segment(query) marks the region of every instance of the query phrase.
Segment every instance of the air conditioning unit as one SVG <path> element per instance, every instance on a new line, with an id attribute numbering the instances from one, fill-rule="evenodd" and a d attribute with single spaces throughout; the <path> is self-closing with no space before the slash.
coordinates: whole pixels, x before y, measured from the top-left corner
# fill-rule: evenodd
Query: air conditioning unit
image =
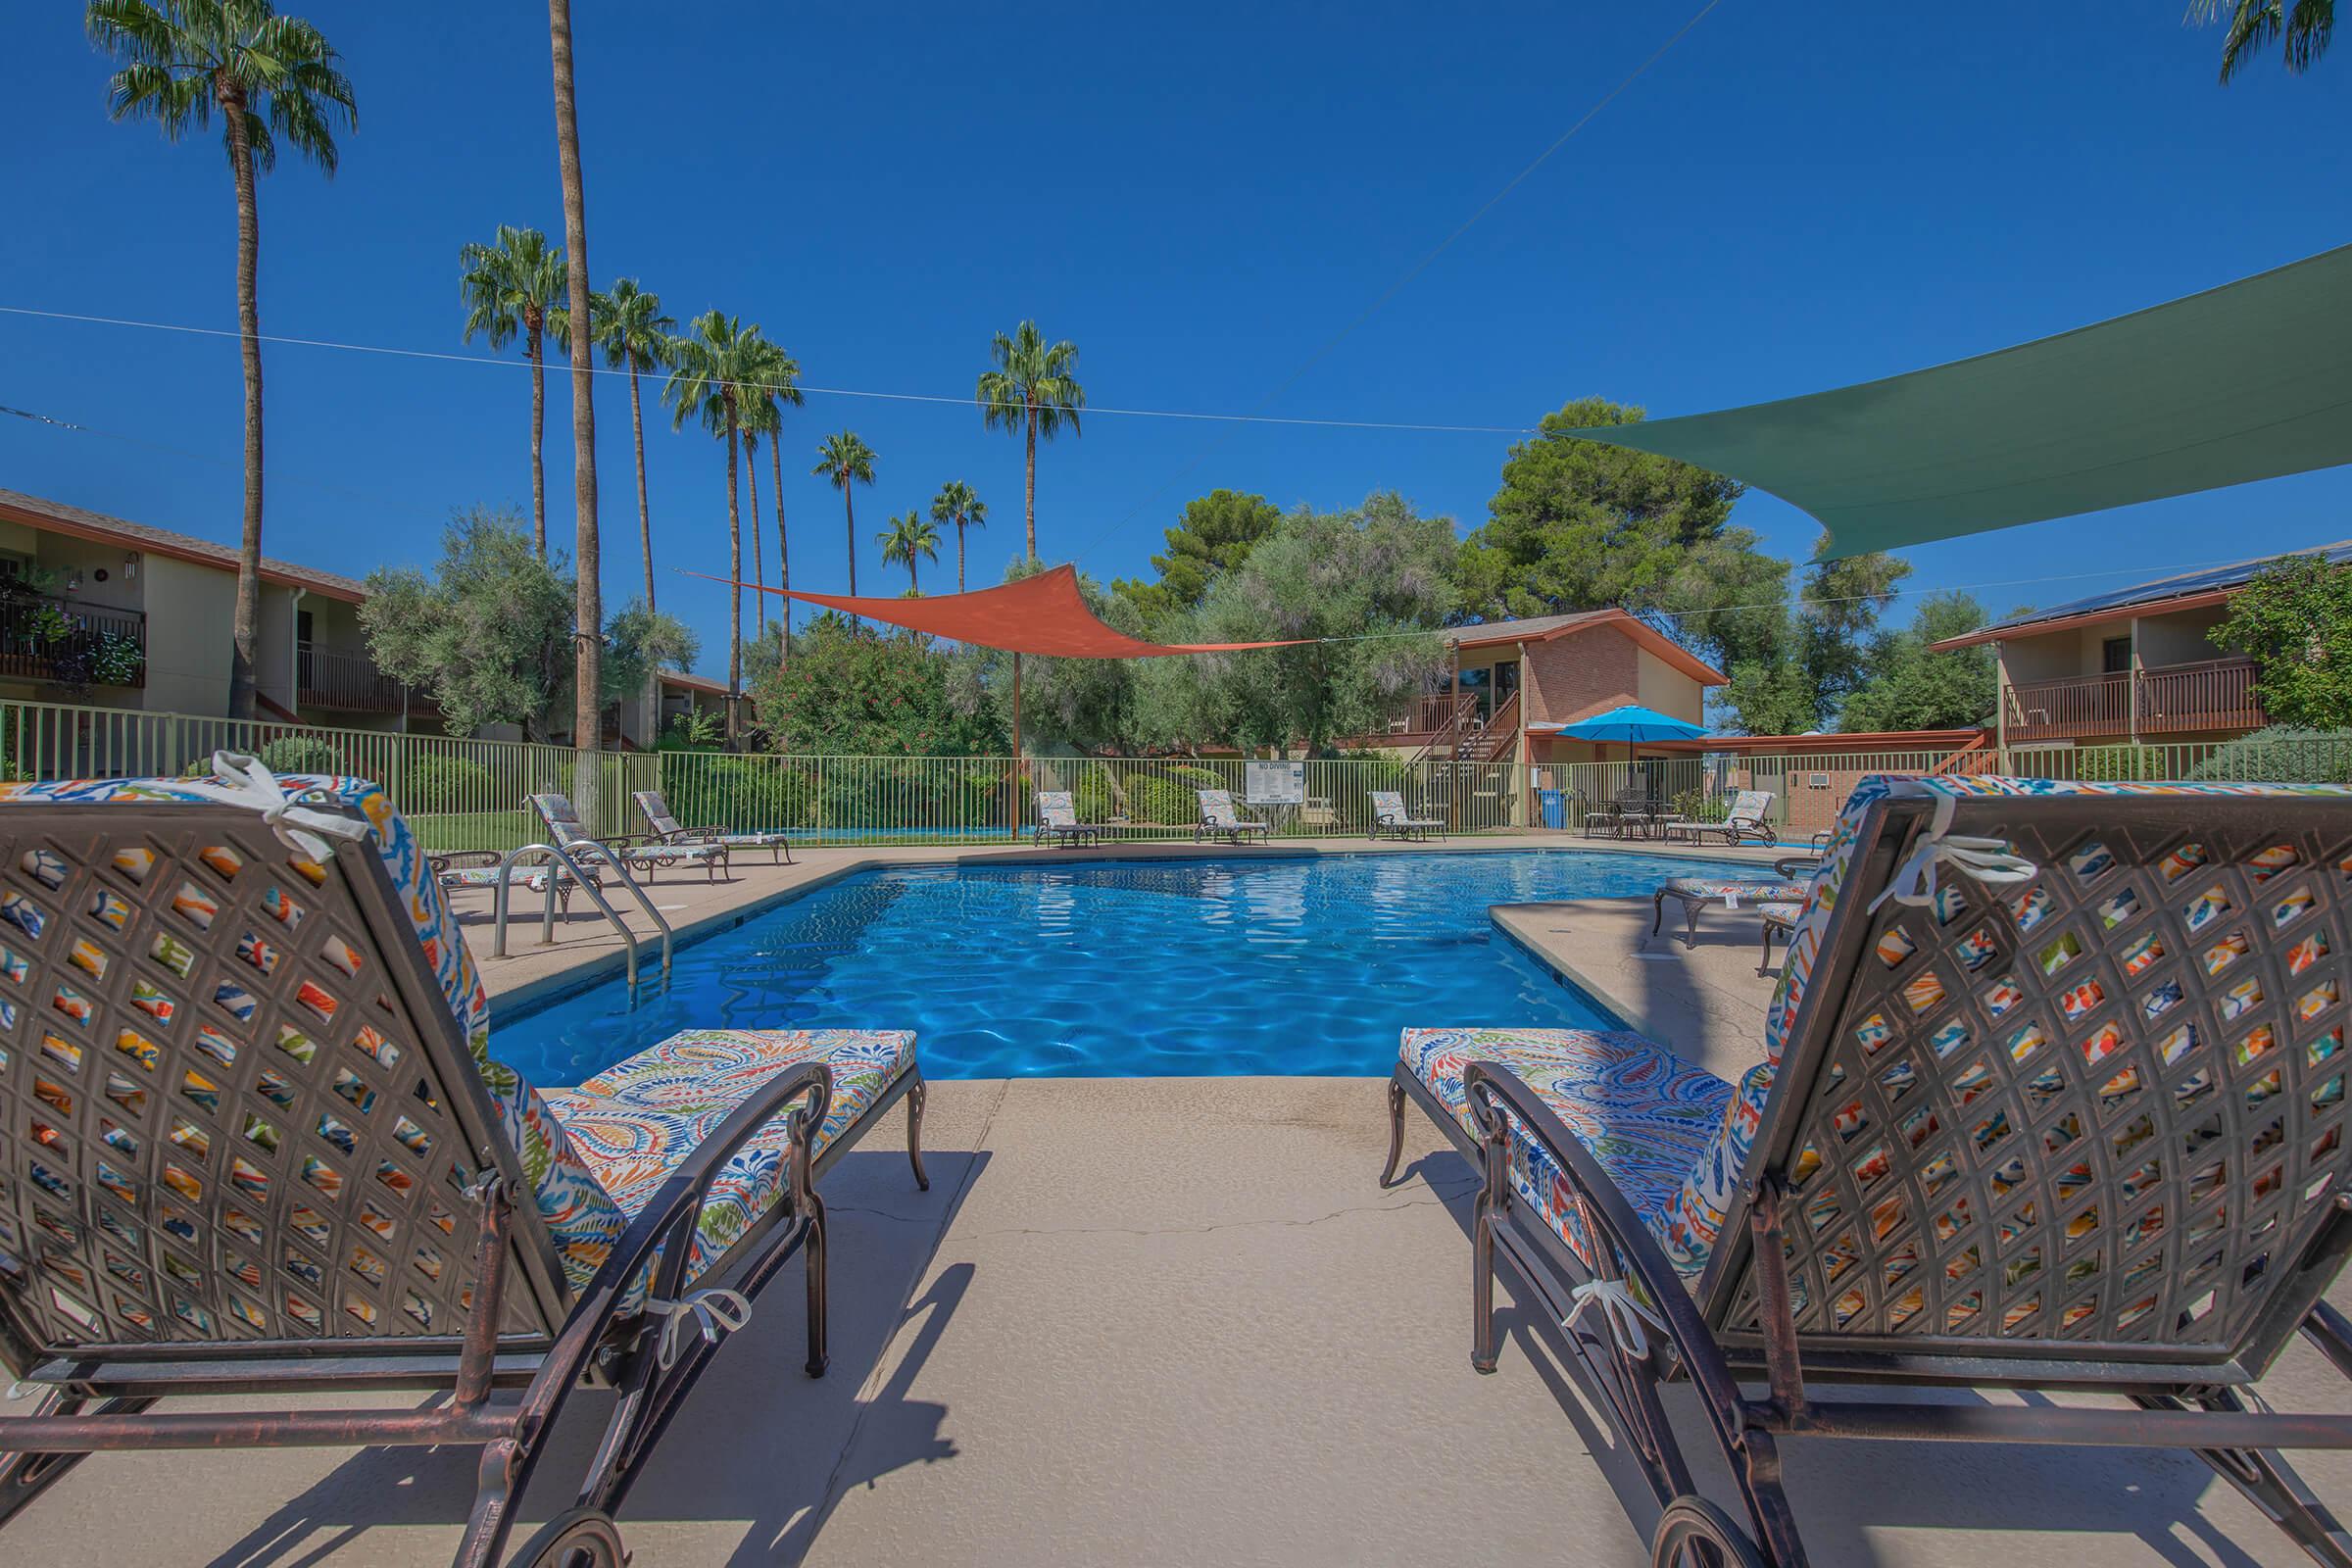
<path id="1" fill-rule="evenodd" d="M 1807 787 L 1814 789 L 1827 789 L 1831 786 L 1830 774 L 1817 772 L 1808 774 L 1806 779 Z"/>

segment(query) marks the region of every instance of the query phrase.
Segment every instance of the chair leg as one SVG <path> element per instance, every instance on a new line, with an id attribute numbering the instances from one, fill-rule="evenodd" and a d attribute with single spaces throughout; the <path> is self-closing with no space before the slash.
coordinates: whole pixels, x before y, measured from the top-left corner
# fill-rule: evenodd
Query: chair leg
<path id="1" fill-rule="evenodd" d="M 1653 896 L 1653 923 L 1652 936 L 1657 936 L 1662 928 L 1663 906 L 1667 894 L 1662 890 Z"/>
<path id="2" fill-rule="evenodd" d="M 1391 1125 L 1391 1137 L 1387 1160 L 1378 1184 L 1384 1189 L 1394 1185 L 1400 1157 L 1406 1102 L 1405 1092 L 1401 1080 L 1393 1072 L 1388 1087 L 1388 1101 Z"/>
<path id="3" fill-rule="evenodd" d="M 827 1312 L 826 1225 L 822 1201 L 811 1190 L 805 1195 L 808 1209 L 809 1228 L 804 1246 L 808 1298 L 808 1359 L 805 1370 L 811 1379 L 823 1376 L 828 1363 L 827 1335 Z"/>
<path id="4" fill-rule="evenodd" d="M 2244 1449 L 2197 1450 L 2199 1456 L 2240 1492 L 2316 1561 L 2330 1568 L 2352 1568 L 2352 1535 L 2276 1450 Z M 2225 1390 L 2199 1397 L 2196 1402 L 2209 1410 L 2244 1410 L 2244 1402 L 2234 1391 Z M 2135 1401 L 2148 1408 L 2181 1408 L 2180 1402 L 2164 1397 L 2142 1397 Z"/>
<path id="5" fill-rule="evenodd" d="M 918 1190 L 928 1192 L 930 1185 L 924 1165 L 921 1147 L 921 1126 L 927 1092 L 927 1086 L 918 1069 L 906 1096 L 907 1151 Z"/>
<path id="6" fill-rule="evenodd" d="M 1482 1190 L 1477 1200 L 1473 1224 L 1472 1275 L 1473 1342 L 1471 1363 L 1474 1370 L 1485 1375 L 1495 1371 L 1499 1359 L 1494 1310 L 1494 1255 L 1493 1229 L 1495 1220 L 1488 1194 Z"/>
<path id="7" fill-rule="evenodd" d="M 1695 949 L 1695 933 L 1697 916 L 1702 906 L 1684 900 L 1684 909 L 1686 920 L 1686 930 L 1685 945 L 1688 952 Z"/>

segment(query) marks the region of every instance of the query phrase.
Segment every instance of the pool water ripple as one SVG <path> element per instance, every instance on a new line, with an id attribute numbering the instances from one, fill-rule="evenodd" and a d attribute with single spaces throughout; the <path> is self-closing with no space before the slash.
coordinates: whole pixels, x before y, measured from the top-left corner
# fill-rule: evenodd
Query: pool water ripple
<path id="1" fill-rule="evenodd" d="M 1664 876 L 1756 869 L 1654 856 L 1570 851 L 1490 853 L 908 867 L 856 873 L 678 951 L 670 988 L 630 1005 L 617 978 L 521 1015 L 494 1018 L 493 1053 L 540 1084 L 572 1083 L 684 1028 L 913 1027 L 931 1077 L 1385 1074 L 1405 1024 L 1514 1024 L 1613 1028 L 1617 1021 L 1491 928 L 1492 904 L 1648 894 Z"/>

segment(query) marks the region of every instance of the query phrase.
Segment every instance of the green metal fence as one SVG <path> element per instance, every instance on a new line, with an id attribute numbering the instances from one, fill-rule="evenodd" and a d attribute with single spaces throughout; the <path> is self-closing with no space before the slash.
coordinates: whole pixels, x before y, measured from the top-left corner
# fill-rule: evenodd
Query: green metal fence
<path id="1" fill-rule="evenodd" d="M 1411 814 L 1435 819 L 1454 836 L 1560 828 L 1574 834 L 1625 793 L 1702 821 L 1722 818 L 1738 790 L 1770 791 L 1772 825 L 1794 844 L 1829 826 L 1863 775 L 1975 771 L 2085 780 L 2352 781 L 2352 734 L 2183 744 L 1756 755 L 1713 754 L 1589 763 L 1535 764 L 1355 759 L 1268 763 L 1222 759 L 789 757 L 708 753 L 578 753 L 561 746 L 211 718 L 62 704 L 0 702 L 0 774 L 12 779 L 180 775 L 224 749 L 259 754 L 278 771 L 337 771 L 379 781 L 430 850 L 514 847 L 538 836 L 523 798 L 553 789 L 573 794 L 602 837 L 645 831 L 632 792 L 660 787 L 679 821 L 739 831 L 787 831 L 814 845 L 999 843 L 1030 830 L 1036 790 L 1069 790 L 1078 819 L 1122 842 L 1190 841 L 1200 817 L 1198 790 L 1221 787 L 1279 839 L 1361 836 L 1369 832 L 1371 791 L 1396 791 Z"/>
<path id="2" fill-rule="evenodd" d="M 1012 758 L 818 757 L 662 753 L 661 787 L 680 822 L 742 831 L 790 831 L 815 843 L 844 845 L 987 842 L 1026 834 L 1036 817 L 1031 799 L 1034 790 L 1068 790 L 1077 818 L 1120 842 L 1190 841 L 1200 818 L 1198 790 L 1217 787 L 1232 792 L 1240 815 L 1266 823 L 1277 838 L 1362 836 L 1370 831 L 1370 791 L 1395 790 L 1412 813 L 1441 821 L 1449 833 L 1484 833 L 1524 828 L 1529 820 L 1529 770 L 1515 764 L 1330 760 L 1268 766 L 1232 760 L 1032 758 L 1017 765 Z"/>
<path id="3" fill-rule="evenodd" d="M 508 849 L 539 837 L 524 803 L 529 793 L 560 790 L 579 798 L 600 835 L 643 830 L 629 793 L 659 784 L 659 760 L 653 754 L 587 753 L 589 776 L 582 777 L 582 755 L 567 747 L 213 718 L 54 704 L 0 702 L 0 772 L 15 780 L 182 775 L 221 750 L 256 754 L 280 772 L 335 772 L 368 778 L 382 785 L 428 850 Z"/>

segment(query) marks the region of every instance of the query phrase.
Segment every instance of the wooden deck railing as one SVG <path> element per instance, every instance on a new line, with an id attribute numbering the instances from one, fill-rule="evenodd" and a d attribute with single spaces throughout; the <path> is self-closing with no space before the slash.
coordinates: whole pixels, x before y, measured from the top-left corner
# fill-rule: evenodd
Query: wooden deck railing
<path id="1" fill-rule="evenodd" d="M 408 700 L 407 688 L 380 671 L 367 652 L 303 641 L 297 648 L 297 702 L 302 709 L 318 708 L 347 711 L 401 712 Z"/>
<path id="2" fill-rule="evenodd" d="M 0 676 L 137 687 L 145 686 L 146 620 L 142 612 L 95 606 L 54 597 L 16 594 L 0 599 Z M 109 639 L 126 639 L 140 651 L 128 679 L 116 680 L 93 675 L 94 656 Z"/>
<path id="3" fill-rule="evenodd" d="M 2004 694 L 2008 733 L 2011 742 L 2100 739 L 2116 737 L 2261 727 L 2268 721 L 2254 694 L 2254 665 L 2247 660 L 2221 660 L 2144 670 L 2009 685 Z"/>

